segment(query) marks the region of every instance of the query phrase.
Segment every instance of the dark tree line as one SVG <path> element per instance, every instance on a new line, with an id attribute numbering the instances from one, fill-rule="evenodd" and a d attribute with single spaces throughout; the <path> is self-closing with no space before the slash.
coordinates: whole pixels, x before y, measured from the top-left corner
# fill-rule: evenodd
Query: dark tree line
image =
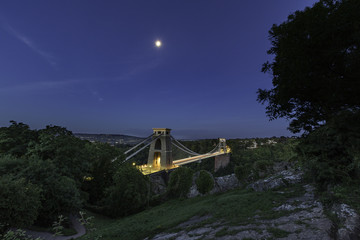
<path id="1" fill-rule="evenodd" d="M 144 188 L 147 192 L 147 181 L 139 171 L 121 163 L 122 158 L 122 150 L 103 143 L 93 143 L 76 138 L 71 132 L 62 127 L 51 125 L 39 130 L 31 130 L 28 125 L 11 121 L 10 127 L 0 127 L 0 230 L 3 231 L 10 227 L 24 227 L 34 224 L 42 226 L 50 226 L 58 216 L 76 212 L 85 207 L 98 209 L 105 214 L 112 212 L 107 210 L 123 201 L 123 204 L 116 214 L 107 214 L 115 216 L 124 215 L 138 211 L 142 206 Z M 135 202 L 129 203 L 131 197 Z M 136 200 L 140 201 L 136 206 Z M 143 179 L 142 183 L 139 179 Z"/>

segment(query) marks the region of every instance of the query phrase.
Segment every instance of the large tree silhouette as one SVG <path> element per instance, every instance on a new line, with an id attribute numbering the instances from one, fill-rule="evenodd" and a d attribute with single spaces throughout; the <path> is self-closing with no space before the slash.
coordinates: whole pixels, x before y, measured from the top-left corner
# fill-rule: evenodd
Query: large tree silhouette
<path id="1" fill-rule="evenodd" d="M 266 112 L 270 120 L 283 117 L 291 120 L 289 128 L 294 133 L 301 131 L 310 132 L 343 112 L 359 112 L 360 106 L 360 0 L 321 0 L 312 7 L 289 15 L 287 20 L 279 25 L 273 25 L 269 33 L 272 46 L 267 54 L 274 55 L 274 60 L 263 65 L 262 71 L 272 75 L 273 88 L 269 90 L 263 89 L 258 89 L 258 102 L 267 103 Z"/>

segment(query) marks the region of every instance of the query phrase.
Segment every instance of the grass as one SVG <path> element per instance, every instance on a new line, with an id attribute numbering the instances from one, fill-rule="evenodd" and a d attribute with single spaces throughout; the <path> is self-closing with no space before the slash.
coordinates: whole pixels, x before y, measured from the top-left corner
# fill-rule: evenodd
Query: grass
<path id="1" fill-rule="evenodd" d="M 46 227 L 35 226 L 31 226 L 30 228 L 29 226 L 29 230 L 41 232 L 48 232 L 53 234 L 54 232 L 52 228 L 50 227 L 46 228 Z M 65 236 L 71 236 L 77 234 L 76 230 L 72 228 L 64 228 L 62 231 L 62 235 Z"/>
<path id="2" fill-rule="evenodd" d="M 303 192 L 301 186 L 294 186 L 290 191 L 286 191 L 282 194 L 273 191 L 263 192 L 255 192 L 248 190 L 234 190 L 223 194 L 211 195 L 182 200 L 172 200 L 160 205 L 131 216 L 119 219 L 111 219 L 90 213 L 88 215 L 94 215 L 94 226 L 97 230 L 78 239 L 84 240 L 88 237 L 92 239 L 101 234 L 102 240 L 143 239 L 161 232 L 167 231 L 195 216 L 209 215 L 213 217 L 207 221 L 213 221 L 220 220 L 235 224 L 243 224 L 250 223 L 255 215 L 269 219 L 272 215 L 274 219 L 279 216 L 279 211 L 271 210 L 275 207 L 279 206 L 290 197 L 297 196 Z M 280 215 L 286 215 L 289 211 L 281 211 Z M 224 229 L 224 235 L 226 230 Z"/>
<path id="3" fill-rule="evenodd" d="M 284 230 L 277 228 L 270 227 L 272 228 L 267 228 L 267 231 L 273 235 L 274 237 L 278 238 L 282 238 L 286 237 L 291 233 Z"/>

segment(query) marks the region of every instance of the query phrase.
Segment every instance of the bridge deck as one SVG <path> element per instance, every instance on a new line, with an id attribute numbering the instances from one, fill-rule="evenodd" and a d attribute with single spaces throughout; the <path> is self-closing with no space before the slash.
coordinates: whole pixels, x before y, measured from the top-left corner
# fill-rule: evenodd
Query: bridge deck
<path id="1" fill-rule="evenodd" d="M 230 152 L 230 150 L 229 150 L 225 152 L 222 150 L 214 153 L 212 153 L 204 154 L 196 156 L 186 158 L 173 161 L 173 165 L 171 167 L 165 168 L 153 168 L 150 166 L 144 165 L 138 166 L 138 169 L 145 175 L 147 175 L 155 173 L 166 170 L 170 170 L 189 163 L 199 161 L 201 160 L 226 154 Z"/>
<path id="2" fill-rule="evenodd" d="M 212 153 L 200 155 L 192 157 L 181 159 L 173 161 L 173 164 L 179 166 L 193 162 L 208 158 L 217 156 L 225 154 L 227 154 L 223 152 L 225 151 L 221 151 L 213 153 Z"/>

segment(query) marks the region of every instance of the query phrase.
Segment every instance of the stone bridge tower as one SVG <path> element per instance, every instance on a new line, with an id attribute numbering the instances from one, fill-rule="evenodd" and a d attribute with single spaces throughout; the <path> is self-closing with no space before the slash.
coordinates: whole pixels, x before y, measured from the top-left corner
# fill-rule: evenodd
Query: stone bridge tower
<path id="1" fill-rule="evenodd" d="M 150 166 L 155 169 L 166 169 L 172 167 L 173 163 L 172 154 L 172 146 L 171 142 L 170 133 L 171 129 L 165 128 L 153 128 L 153 139 L 158 138 L 157 140 L 151 143 L 149 151 L 148 160 L 148 164 L 146 165 Z"/>

